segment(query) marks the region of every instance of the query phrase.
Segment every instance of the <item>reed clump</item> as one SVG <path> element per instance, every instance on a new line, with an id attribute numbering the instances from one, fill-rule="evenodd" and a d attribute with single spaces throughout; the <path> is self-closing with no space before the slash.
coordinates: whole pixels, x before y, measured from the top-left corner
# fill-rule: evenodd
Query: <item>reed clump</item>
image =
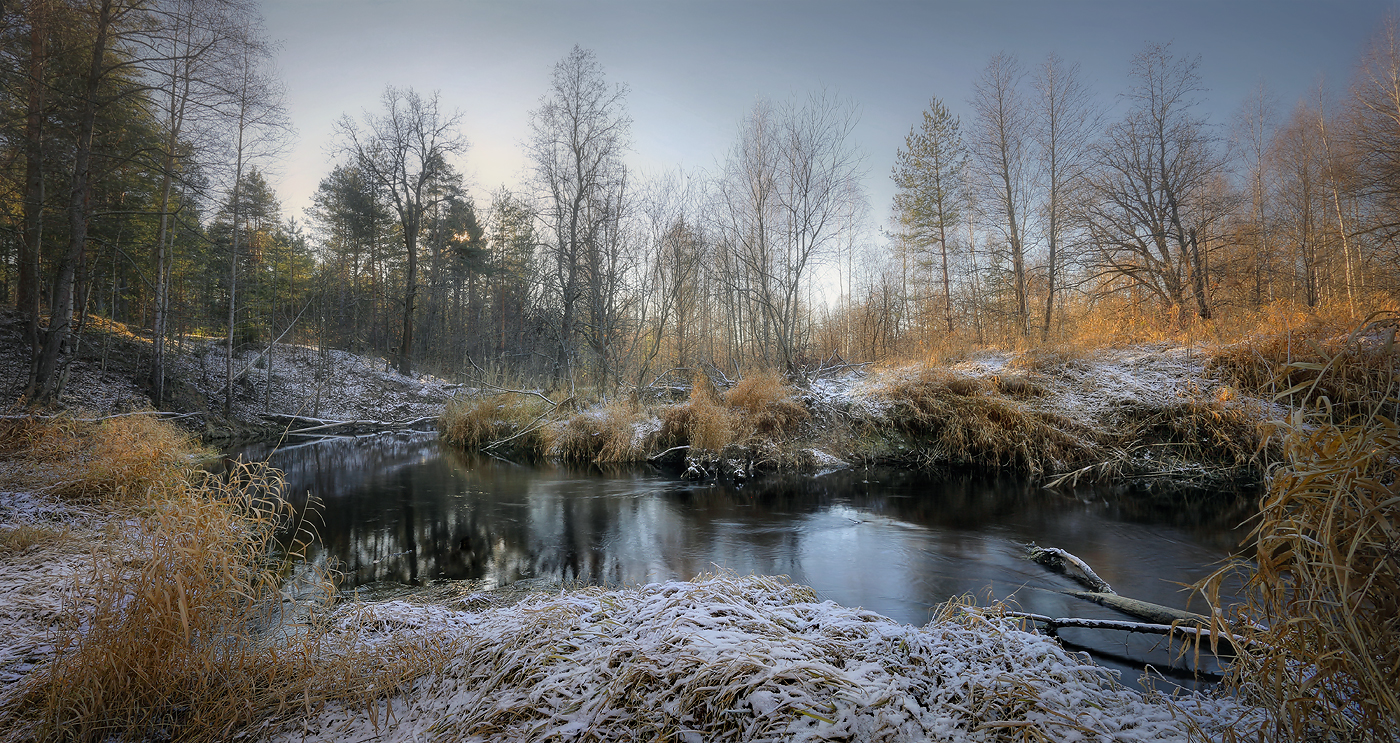
<path id="1" fill-rule="evenodd" d="M 129 415 L 98 421 L 82 421 L 68 415 L 49 418 L 27 417 L 8 420 L 0 430 L 0 456 L 23 462 L 34 480 L 48 492 L 69 498 L 131 500 L 143 497 L 151 487 L 179 475 L 201 452 L 189 434 L 152 416 Z"/>
<path id="2" fill-rule="evenodd" d="M 1308 318 L 1287 330 L 1258 334 L 1222 349 L 1208 361 L 1207 370 L 1229 380 L 1237 387 L 1268 393 L 1295 407 L 1317 405 L 1321 400 L 1349 415 L 1363 414 L 1381 400 L 1394 366 L 1386 345 L 1400 322 L 1395 313 L 1376 313 L 1358 327 L 1342 326 L 1339 320 L 1325 316 Z"/>
<path id="3" fill-rule="evenodd" d="M 881 390 L 880 395 L 891 405 L 891 422 L 906 434 L 923 442 L 925 458 L 942 463 L 1017 466 L 1031 472 L 1058 471 L 1093 458 L 1099 448 L 1095 433 L 1081 424 L 1002 393 L 991 378 L 965 376 L 941 369 L 927 368 L 915 376 L 904 379 Z"/>
<path id="4" fill-rule="evenodd" d="M 1400 407 L 1394 330 L 1369 324 L 1351 336 L 1357 340 L 1373 338 L 1378 330 L 1386 335 L 1379 347 L 1365 352 L 1365 371 L 1347 369 L 1359 351 L 1344 348 L 1318 362 L 1301 360 L 1278 370 L 1281 380 L 1312 378 L 1305 389 L 1289 383 L 1279 397 L 1293 394 L 1319 404 L 1295 410 L 1283 423 L 1283 461 L 1272 471 L 1253 534 L 1252 563 L 1234 562 L 1199 585 L 1215 601 L 1223 581 L 1242 575 L 1245 600 L 1229 630 L 1249 638 L 1226 680 L 1242 697 L 1271 711 L 1272 721 L 1262 730 L 1235 732 L 1241 738 L 1272 740 L 1391 740 L 1400 722 L 1400 523 Z M 1387 381 L 1370 410 L 1360 415 L 1326 403 L 1315 391 L 1329 384 L 1340 390 L 1373 375 L 1376 355 L 1389 359 Z"/>
<path id="5" fill-rule="evenodd" d="M 628 401 L 615 401 L 575 414 L 562 424 L 556 434 L 555 449 L 562 460 L 581 463 L 624 463 L 645 461 L 650 447 L 659 429 L 659 425 L 648 425 L 648 417 L 640 407 Z"/>
<path id="6" fill-rule="evenodd" d="M 793 431 L 810 417 L 806 408 L 801 402 L 796 392 L 783 377 L 771 371 L 763 371 L 746 376 L 723 395 L 724 403 L 734 411 L 741 426 L 751 436 L 779 436 Z"/>
<path id="7" fill-rule="evenodd" d="M 508 449 L 537 457 L 545 456 L 552 444 L 548 420 L 557 407 L 550 402 L 533 396 L 509 393 L 481 397 L 458 395 L 448 401 L 439 423 L 442 438 L 449 443 L 470 451 L 482 450 L 488 447 L 509 445 Z"/>
<path id="8" fill-rule="evenodd" d="M 736 423 L 732 410 L 721 402 L 719 394 L 706 375 L 697 371 L 692 377 L 692 388 L 688 402 L 663 407 L 657 412 L 662 424 L 657 442 L 663 447 L 690 446 L 692 450 L 719 452 L 732 443 L 736 436 Z"/>

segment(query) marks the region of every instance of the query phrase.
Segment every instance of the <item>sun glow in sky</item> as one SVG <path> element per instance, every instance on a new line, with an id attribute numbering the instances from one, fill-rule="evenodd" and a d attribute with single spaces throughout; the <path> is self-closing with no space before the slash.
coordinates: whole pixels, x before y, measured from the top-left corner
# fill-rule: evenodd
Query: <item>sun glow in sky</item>
<path id="1" fill-rule="evenodd" d="M 609 80 L 629 86 L 628 109 L 633 120 L 631 165 L 645 174 L 680 166 L 691 172 L 718 168 L 735 135 L 740 117 L 760 98 L 782 100 L 823 88 L 853 102 L 861 115 L 855 138 L 867 156 L 866 187 L 873 223 L 885 221 L 894 189 L 888 174 L 905 136 L 935 95 L 966 120 L 973 80 L 994 53 L 1006 51 L 1032 67 L 1052 51 L 1079 65 L 1102 101 L 1111 107 L 1126 84 L 1129 61 L 1145 44 L 1170 42 L 1177 53 L 1201 56 L 1204 108 L 1223 136 L 1246 95 L 1263 81 L 1276 98 L 1282 119 L 1302 96 L 1315 96 L 1319 84 L 1336 97 L 1348 86 L 1359 56 L 1388 13 L 1400 10 L 1396 0 L 1093 0 L 983 1 L 661 0 L 482 1 L 472 0 L 264 0 L 268 33 L 283 45 L 278 59 L 297 138 L 281 162 L 264 164 L 289 216 L 301 217 L 319 183 L 332 169 L 334 120 L 376 109 L 386 84 L 441 92 L 443 107 L 462 112 L 462 132 L 472 145 L 459 165 L 480 205 L 499 187 L 519 188 L 527 174 L 524 150 L 529 114 L 546 90 L 551 68 L 576 43 L 595 52 Z"/>

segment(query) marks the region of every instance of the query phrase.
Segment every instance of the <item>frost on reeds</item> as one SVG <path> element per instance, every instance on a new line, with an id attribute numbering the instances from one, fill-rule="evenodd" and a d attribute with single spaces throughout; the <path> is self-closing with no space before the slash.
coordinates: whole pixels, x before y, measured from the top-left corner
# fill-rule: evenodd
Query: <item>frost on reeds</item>
<path id="1" fill-rule="evenodd" d="M 1174 704 L 1147 698 L 1118 684 L 1112 673 L 1062 649 L 1054 639 L 1019 630 L 1013 622 L 993 616 L 947 610 L 924 628 L 905 625 L 867 611 L 817 601 L 809 588 L 770 577 L 703 576 L 691 582 L 672 582 L 616 591 L 591 588 L 531 597 L 514 605 L 479 613 L 393 603 L 367 608 L 340 628 L 370 644 L 391 632 L 460 637 L 459 650 L 438 675 L 423 677 L 411 693 L 393 701 L 394 729 L 375 728 L 361 716 L 331 708 L 286 739 L 358 741 L 378 735 L 404 740 L 581 741 L 676 741 L 1183 740 L 1192 726 L 1209 734 L 1240 707 L 1198 697 Z"/>
<path id="2" fill-rule="evenodd" d="M 652 442 L 658 432 L 659 424 L 647 420 L 648 416 L 635 404 L 625 400 L 612 402 L 584 410 L 572 416 L 560 426 L 556 435 L 555 450 L 560 459 L 568 462 L 589 463 L 627 463 L 644 461 L 648 455 Z"/>
<path id="3" fill-rule="evenodd" d="M 1368 323 L 1350 338 L 1347 346 L 1316 361 L 1297 361 L 1279 370 L 1279 386 L 1296 379 L 1278 394 L 1321 403 L 1295 411 L 1282 426 L 1285 432 L 1283 463 L 1272 471 L 1253 534 L 1252 563 L 1230 563 L 1201 584 L 1214 600 L 1224 579 L 1242 574 L 1246 601 L 1229 629 L 1254 641 L 1243 648 L 1226 681 L 1244 698 L 1272 711 L 1273 722 L 1259 737 L 1269 740 L 1393 741 L 1400 726 L 1400 439 L 1395 318 L 1389 317 Z M 1366 412 L 1328 404 L 1318 389 L 1344 390 L 1373 375 L 1386 368 L 1384 385 L 1366 384 L 1379 392 Z M 1360 353 L 1366 360 L 1363 372 L 1347 368 Z"/>

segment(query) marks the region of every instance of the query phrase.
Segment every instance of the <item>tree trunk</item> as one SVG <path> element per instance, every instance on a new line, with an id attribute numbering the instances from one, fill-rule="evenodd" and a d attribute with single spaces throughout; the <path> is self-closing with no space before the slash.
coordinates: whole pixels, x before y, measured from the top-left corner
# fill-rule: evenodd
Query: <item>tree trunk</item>
<path id="1" fill-rule="evenodd" d="M 415 215 L 404 221 L 405 241 L 407 252 L 407 266 L 404 315 L 403 314 L 401 342 L 398 364 L 399 373 L 407 376 L 411 374 L 411 358 L 413 339 L 413 316 L 416 298 L 417 266 L 417 251 L 416 251 L 418 219 Z"/>
<path id="2" fill-rule="evenodd" d="M 69 200 L 70 237 L 67 251 L 61 264 L 56 278 L 49 326 L 38 361 L 30 398 L 39 403 L 51 402 L 58 390 L 61 376 L 57 374 L 61 352 L 67 343 L 74 310 L 74 285 L 77 267 L 83 257 L 86 241 L 90 188 L 90 164 L 96 116 L 98 88 L 102 78 L 105 53 L 111 21 L 113 0 L 102 0 L 86 83 L 86 93 L 81 114 Z"/>
<path id="3" fill-rule="evenodd" d="M 17 305 L 25 320 L 24 340 L 35 363 L 31 363 L 27 387 L 34 384 L 40 345 L 39 326 L 40 309 L 39 262 L 42 246 L 43 211 L 45 198 L 43 171 L 43 131 L 45 96 L 44 71 L 46 56 L 48 0 L 33 0 L 30 5 L 30 38 L 29 87 L 26 118 L 25 191 L 23 208 L 24 236 L 19 246 L 19 278 Z"/>

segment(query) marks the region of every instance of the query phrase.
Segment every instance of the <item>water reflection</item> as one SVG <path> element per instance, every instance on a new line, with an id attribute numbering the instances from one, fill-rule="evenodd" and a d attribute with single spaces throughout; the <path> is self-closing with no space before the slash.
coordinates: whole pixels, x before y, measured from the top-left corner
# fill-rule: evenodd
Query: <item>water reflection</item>
<path id="1" fill-rule="evenodd" d="M 300 507 L 311 497 L 320 500 L 319 555 L 339 561 L 353 586 L 386 581 L 416 584 L 437 579 L 473 579 L 490 588 L 532 578 L 616 585 L 685 578 L 717 569 L 787 576 L 814 587 L 823 598 L 876 611 L 906 623 L 923 624 L 936 604 L 964 593 L 1014 598 L 1025 610 L 1056 616 L 1120 617 L 1113 612 L 1059 593 L 1077 586 L 1023 559 L 1022 545 L 1030 540 L 1079 554 L 1123 595 L 1185 608 L 1181 586 L 1202 577 L 1237 544 L 1247 502 L 1196 494 L 1129 493 L 1087 487 L 1069 496 L 1045 491 L 1015 477 L 966 474 L 938 476 L 892 470 L 838 472 L 819 477 L 769 478 L 739 488 L 685 483 L 663 472 L 628 470 L 602 472 L 546 465 L 528 467 L 440 448 L 430 435 L 411 434 L 329 441 L 277 450 L 270 461 L 286 473 L 289 498 Z M 1164 666 L 1171 663 L 1156 639 L 1132 636 L 1110 649 Z M 1066 639 L 1103 644 L 1103 637 L 1068 635 Z"/>

